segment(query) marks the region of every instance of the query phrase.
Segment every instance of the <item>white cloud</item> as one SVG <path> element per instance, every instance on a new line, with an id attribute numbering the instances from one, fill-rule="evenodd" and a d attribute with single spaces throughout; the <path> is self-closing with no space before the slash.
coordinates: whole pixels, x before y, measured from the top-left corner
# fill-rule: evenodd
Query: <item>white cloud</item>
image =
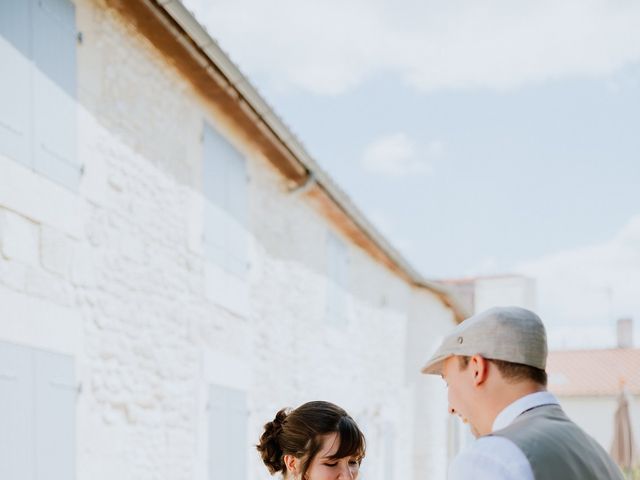
<path id="1" fill-rule="evenodd" d="M 376 139 L 366 147 L 361 160 L 361 164 L 365 171 L 372 173 L 399 176 L 419 174 L 429 174 L 432 170 L 432 162 L 443 155 L 444 149 L 442 143 L 434 140 L 425 146 L 418 145 L 406 133 L 394 133 Z"/>
<path id="2" fill-rule="evenodd" d="M 517 268 L 517 272 L 533 277 L 537 280 L 538 302 L 541 315 L 551 323 L 554 327 L 568 332 L 567 326 L 575 328 L 585 326 L 594 331 L 599 327 L 613 329 L 616 319 L 627 316 L 634 317 L 636 324 L 636 339 L 640 338 L 640 255 L 640 214 L 631 219 L 619 233 L 605 243 L 562 252 L 523 263 Z M 601 340 L 609 342 L 612 337 L 610 336 Z"/>
<path id="3" fill-rule="evenodd" d="M 293 0 L 185 0 L 186 4 L 199 12 L 199 18 L 249 74 L 266 76 L 273 84 L 284 88 L 297 87 L 314 93 L 337 94 L 356 87 L 366 78 L 381 72 L 391 72 L 419 90 L 487 88 L 508 89 L 527 84 L 574 76 L 608 76 L 625 65 L 640 60 L 640 3 L 628 0 L 503 0 L 445 2 L 433 0 L 404 0 L 398 3 L 387 0 L 321 0 L 300 2 Z"/>

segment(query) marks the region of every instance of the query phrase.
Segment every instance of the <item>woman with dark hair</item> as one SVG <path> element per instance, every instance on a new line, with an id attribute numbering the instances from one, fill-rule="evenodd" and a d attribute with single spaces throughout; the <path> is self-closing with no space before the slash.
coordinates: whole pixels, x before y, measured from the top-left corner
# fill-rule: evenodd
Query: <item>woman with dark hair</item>
<path id="1" fill-rule="evenodd" d="M 358 478 L 360 465 L 365 453 L 365 438 L 355 422 L 343 409 L 331 403 L 322 401 L 312 401 L 304 404 L 293 410 L 282 409 L 276 415 L 274 420 L 265 424 L 257 449 L 271 474 L 281 473 L 284 480 L 354 480 Z"/>

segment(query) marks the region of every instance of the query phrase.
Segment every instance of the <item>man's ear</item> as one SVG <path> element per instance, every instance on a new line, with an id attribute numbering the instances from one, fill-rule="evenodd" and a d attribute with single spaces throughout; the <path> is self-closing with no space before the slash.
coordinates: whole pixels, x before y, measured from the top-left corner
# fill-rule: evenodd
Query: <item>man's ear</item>
<path id="1" fill-rule="evenodd" d="M 298 457 L 297 459 L 294 455 L 286 454 L 283 458 L 286 470 L 291 473 L 294 477 L 298 475 L 300 466 Z"/>
<path id="2" fill-rule="evenodd" d="M 488 374 L 489 363 L 487 359 L 479 355 L 475 355 L 471 357 L 470 364 L 471 371 L 473 375 L 474 386 L 478 386 L 482 384 L 486 381 Z"/>

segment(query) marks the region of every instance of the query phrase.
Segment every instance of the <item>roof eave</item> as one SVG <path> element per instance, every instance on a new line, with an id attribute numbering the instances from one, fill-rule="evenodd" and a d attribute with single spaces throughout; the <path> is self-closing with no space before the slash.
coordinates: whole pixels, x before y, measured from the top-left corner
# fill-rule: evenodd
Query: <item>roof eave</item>
<path id="1" fill-rule="evenodd" d="M 258 127 L 272 142 L 280 143 L 274 147 L 279 154 L 279 161 L 287 164 L 278 166 L 280 171 L 292 181 L 291 188 L 295 189 L 312 178 L 314 182 L 336 205 L 388 259 L 387 266 L 399 273 L 415 287 L 429 290 L 438 296 L 453 312 L 456 321 L 460 322 L 470 314 L 458 301 L 454 292 L 444 285 L 423 278 L 385 238 L 370 223 L 344 192 L 331 179 L 314 160 L 297 138 L 226 54 L 195 17 L 180 0 L 141 0 L 137 2 L 129 2 L 125 0 L 108 0 L 110 4 L 115 4 L 121 10 L 134 11 L 143 5 L 152 9 L 161 9 L 175 24 L 196 50 L 207 59 L 210 65 L 202 64 L 204 69 L 214 66 L 217 71 L 211 72 L 217 80 L 221 75 L 242 101 L 241 104 L 250 110 L 247 114 L 254 117 Z M 166 29 L 172 26 L 164 24 Z"/>

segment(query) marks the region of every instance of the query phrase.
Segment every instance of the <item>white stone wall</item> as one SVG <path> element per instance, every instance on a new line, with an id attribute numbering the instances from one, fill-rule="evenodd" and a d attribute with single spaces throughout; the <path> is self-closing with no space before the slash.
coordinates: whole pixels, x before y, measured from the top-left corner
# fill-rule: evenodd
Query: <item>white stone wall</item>
<path id="1" fill-rule="evenodd" d="M 411 478 L 415 480 L 431 479 L 436 480 L 445 480 L 449 461 L 453 453 L 450 448 L 450 436 L 449 427 L 452 417 L 448 413 L 446 385 L 439 376 L 421 374 L 420 370 L 441 342 L 444 336 L 452 327 L 452 318 L 448 316 L 443 305 L 428 293 L 421 291 L 414 294 L 410 305 L 408 331 L 409 330 L 405 369 L 406 380 L 412 388 L 413 416 L 414 429 L 412 433 L 414 446 L 412 463 L 414 466 Z"/>
<path id="2" fill-rule="evenodd" d="M 73 355 L 81 388 L 77 406 L 77 479 L 83 480 L 207 479 L 207 387 L 210 382 L 246 390 L 249 404 L 249 440 L 255 444 L 262 426 L 280 408 L 313 399 L 328 399 L 343 405 L 361 423 L 370 443 L 363 476 L 367 480 L 383 480 L 386 432 L 393 431 L 393 469 L 396 480 L 414 476 L 414 450 L 418 448 L 424 478 L 443 478 L 441 466 L 430 466 L 441 459 L 444 437 L 441 393 L 416 376 L 417 361 L 452 324 L 452 314 L 432 293 L 416 290 L 350 244 L 349 319 L 345 325 L 329 325 L 325 318 L 325 253 L 328 224 L 303 197 L 289 194 L 277 172 L 211 106 L 204 104 L 166 60 L 120 18 L 97 1 L 76 0 L 77 20 L 84 41 L 78 48 L 78 155 L 85 168 L 78 193 L 64 189 L 7 158 L 0 159 L 0 339 Z M 239 316 L 211 301 L 205 290 L 205 261 L 202 253 L 201 134 L 204 119 L 216 122 L 248 159 L 250 262 L 246 315 Z M 250 445 L 246 445 L 250 479 L 270 478 Z"/>

